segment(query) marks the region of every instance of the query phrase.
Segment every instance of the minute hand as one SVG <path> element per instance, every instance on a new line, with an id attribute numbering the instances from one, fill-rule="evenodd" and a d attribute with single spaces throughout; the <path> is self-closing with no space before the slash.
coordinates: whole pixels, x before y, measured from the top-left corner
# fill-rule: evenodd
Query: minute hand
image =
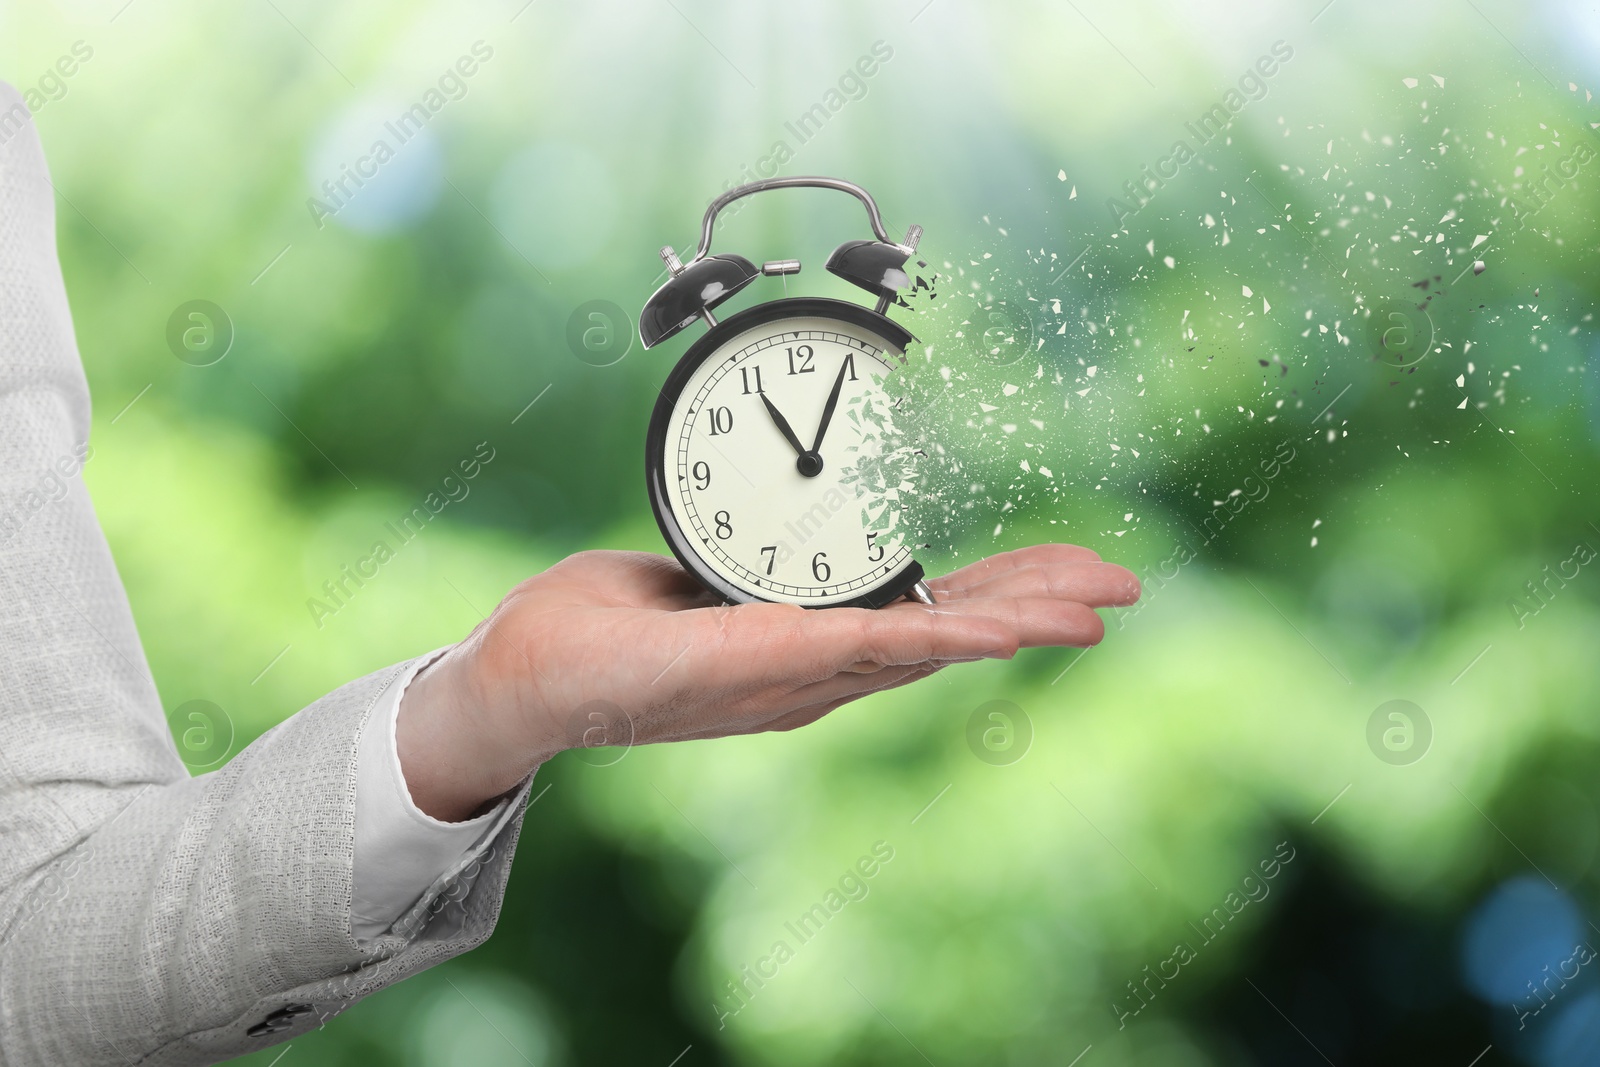
<path id="1" fill-rule="evenodd" d="M 852 367 L 848 356 L 841 367 L 825 406 L 811 452 L 819 452 L 827 429 L 830 423 L 838 402 L 846 372 Z"/>

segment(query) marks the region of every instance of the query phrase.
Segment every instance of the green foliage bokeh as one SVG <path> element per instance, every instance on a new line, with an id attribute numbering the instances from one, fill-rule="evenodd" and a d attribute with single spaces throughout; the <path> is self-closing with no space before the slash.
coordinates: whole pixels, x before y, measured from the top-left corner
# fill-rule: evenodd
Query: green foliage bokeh
<path id="1" fill-rule="evenodd" d="M 1598 903 L 1593 803 L 1541 800 L 1540 754 L 1598 747 L 1595 575 L 1546 582 L 1582 546 L 1596 546 L 1595 181 L 1586 163 L 1540 207 L 1530 185 L 1594 135 L 1596 63 L 1563 36 L 1556 6 L 1525 25 L 1509 3 L 1471 11 L 1288 8 L 830 3 L 793 11 L 727 3 L 266 3 L 230 8 L 141 0 L 127 6 L 0 4 L 0 72 L 28 89 L 80 40 L 93 50 L 35 116 L 54 174 L 62 261 L 96 409 L 88 483 L 128 590 L 165 705 L 206 698 L 227 711 L 243 744 L 343 681 L 458 639 L 519 579 L 584 546 L 663 550 L 643 495 L 642 436 L 656 391 L 687 339 L 596 367 L 568 348 L 568 319 L 581 303 L 607 299 L 634 315 L 659 279 L 658 245 L 692 248 L 707 199 L 785 146 L 782 173 L 838 173 L 874 191 L 893 231 L 921 222 L 929 295 L 901 314 L 922 339 L 916 365 L 953 398 L 924 429 L 949 446 L 940 489 L 964 505 L 933 566 L 1047 539 L 1083 543 L 1141 573 L 1147 605 L 1108 617 L 1105 645 L 957 668 L 794 733 L 630 751 L 610 767 L 565 757 L 541 771 L 500 930 L 487 947 L 362 1004 L 295 1046 L 285 1064 L 677 1062 L 774 1063 L 1066 1063 L 1092 1044 L 1094 1065 L 1245 1062 L 1228 1032 L 1188 1010 L 1241 972 L 1281 895 L 1249 910 L 1126 1030 L 1111 1005 L 1286 838 L 1406 913 L 1454 924 L 1499 876 L 1532 866 L 1553 873 L 1583 905 Z M 746 293 L 851 295 L 819 267 L 830 247 L 865 230 L 855 204 L 810 192 L 757 199 L 719 228 L 718 247 L 807 266 Z M 351 115 L 404 113 L 480 42 L 491 52 L 426 128 L 331 218 L 313 206 Z M 495 451 L 470 489 L 330 617 L 306 604 L 484 441 Z M 1138 206 L 1140 178 L 1280 40 L 1292 51 L 1218 135 Z M 233 346 L 209 367 L 180 362 L 166 341 L 174 309 L 201 298 L 226 310 Z M 1412 764 L 1385 763 L 1368 743 L 1368 717 L 1396 697 L 1427 711 L 1432 748 Z M 1028 751 L 1012 761 L 977 758 L 968 719 L 996 699 L 1027 716 Z M 803 945 L 787 930 L 881 841 L 894 855 Z M 1390 308 L 1423 309 L 1434 344 L 1402 368 L 1372 342 Z M 781 940 L 795 952 L 733 1015 L 726 989 Z M 990 359 L 991 320 L 1027 335 L 1024 358 Z M 851 91 L 810 138 L 791 123 L 841 85 Z M 880 41 L 874 73 L 844 82 Z M 1585 755 L 1562 783 L 1600 769 Z"/>

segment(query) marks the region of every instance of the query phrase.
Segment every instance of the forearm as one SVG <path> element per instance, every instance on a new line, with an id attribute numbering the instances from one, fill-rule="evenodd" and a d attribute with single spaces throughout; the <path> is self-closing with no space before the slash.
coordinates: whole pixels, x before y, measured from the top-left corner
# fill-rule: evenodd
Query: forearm
<path id="1" fill-rule="evenodd" d="M 357 747 L 362 721 L 399 669 L 392 668 L 342 687 L 269 732 L 216 772 L 197 778 L 124 790 L 132 802 L 73 851 L 30 879 L 0 952 L 0 1000 L 8 1020 L 0 1034 L 0 1062 L 19 1065 L 51 1063 L 208 1062 L 258 1049 L 319 1024 L 361 996 L 475 946 L 488 936 L 497 917 L 522 808 L 513 801 L 490 854 L 442 877 L 402 924 L 412 937 L 385 936 L 363 952 L 350 930 Z M 285 1016 L 285 1008 L 302 1005 L 310 1010 Z"/>

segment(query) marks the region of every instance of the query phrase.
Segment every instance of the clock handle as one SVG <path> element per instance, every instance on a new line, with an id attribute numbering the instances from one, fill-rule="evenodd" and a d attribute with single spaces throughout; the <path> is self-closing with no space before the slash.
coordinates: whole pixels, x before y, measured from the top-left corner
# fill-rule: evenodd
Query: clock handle
<path id="1" fill-rule="evenodd" d="M 865 206 L 873 231 L 879 242 L 901 248 L 908 256 L 914 251 L 921 232 L 921 227 L 911 227 L 904 243 L 894 241 L 888 234 L 875 201 L 863 187 L 843 179 L 819 176 L 793 176 L 760 180 L 735 187 L 715 199 L 709 206 L 703 218 L 701 237 L 693 261 L 702 260 L 708 255 L 712 241 L 715 218 L 721 210 L 737 200 L 756 193 L 773 189 L 806 187 L 834 189 L 855 196 Z"/>
<path id="2" fill-rule="evenodd" d="M 925 581 L 919 579 L 906 594 L 906 598 L 925 605 L 932 606 L 936 603 L 933 592 Z"/>

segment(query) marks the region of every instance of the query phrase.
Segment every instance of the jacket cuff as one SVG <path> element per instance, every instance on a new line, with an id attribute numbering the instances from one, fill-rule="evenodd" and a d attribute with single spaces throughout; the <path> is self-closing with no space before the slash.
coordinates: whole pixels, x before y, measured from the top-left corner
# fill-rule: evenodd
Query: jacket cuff
<path id="1" fill-rule="evenodd" d="M 504 797 L 484 814 L 459 822 L 447 822 L 431 817 L 414 805 L 397 752 L 396 731 L 398 711 L 410 681 L 448 650 L 448 646 L 411 662 L 380 696 L 362 731 L 358 749 L 352 886 L 351 933 L 359 946 L 368 947 L 416 904 L 460 885 L 440 888 L 438 880 L 462 869 L 459 862 L 479 857 L 503 828 L 510 798 Z"/>

